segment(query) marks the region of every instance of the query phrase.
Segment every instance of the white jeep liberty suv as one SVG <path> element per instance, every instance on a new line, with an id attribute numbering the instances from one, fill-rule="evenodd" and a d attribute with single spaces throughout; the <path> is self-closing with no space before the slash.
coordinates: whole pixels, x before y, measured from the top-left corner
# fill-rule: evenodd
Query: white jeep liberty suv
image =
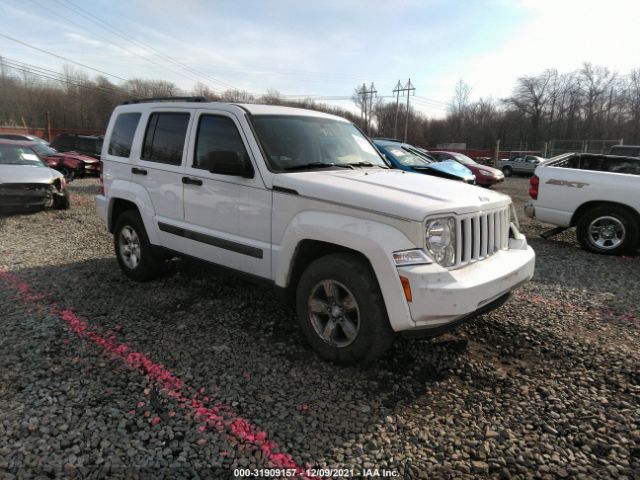
<path id="1" fill-rule="evenodd" d="M 276 106 L 211 103 L 199 98 L 127 102 L 114 110 L 106 134 L 102 155 L 101 194 L 96 197 L 97 212 L 113 235 L 117 260 L 124 273 L 136 281 L 148 281 L 158 274 L 168 253 L 186 255 L 262 278 L 283 289 L 295 301 L 299 322 L 306 339 L 323 358 L 343 364 L 373 360 L 389 347 L 397 333 L 431 337 L 504 303 L 512 290 L 533 277 L 534 253 L 518 230 L 510 197 L 454 181 L 390 169 L 373 145 L 353 124 L 343 118 L 308 110 Z"/>

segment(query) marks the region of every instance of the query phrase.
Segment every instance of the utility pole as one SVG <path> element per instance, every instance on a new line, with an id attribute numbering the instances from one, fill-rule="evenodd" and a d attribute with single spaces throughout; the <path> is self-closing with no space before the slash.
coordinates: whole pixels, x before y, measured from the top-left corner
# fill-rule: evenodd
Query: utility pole
<path id="1" fill-rule="evenodd" d="M 366 85 L 363 83 L 361 88 L 359 92 L 359 96 L 361 97 L 361 120 L 366 121 Z"/>
<path id="2" fill-rule="evenodd" d="M 409 113 L 409 106 L 410 92 L 414 92 L 412 93 L 415 94 L 415 89 L 412 84 L 410 78 L 409 79 L 406 85 L 402 90 L 407 92 L 407 104 L 406 109 L 407 107 L 405 122 L 404 143 L 405 142 L 406 144 L 407 140 L 408 125 Z"/>
<path id="3" fill-rule="evenodd" d="M 397 140 L 397 128 L 399 109 L 399 102 L 400 92 L 403 86 L 402 85 L 400 81 L 399 79 L 392 93 L 396 94 L 396 109 L 394 125 L 394 131 L 393 138 Z"/>
<path id="4" fill-rule="evenodd" d="M 373 98 L 376 93 L 377 95 L 377 90 L 375 90 L 375 87 L 373 81 L 368 92 L 369 96 L 369 107 L 368 111 L 369 113 L 369 117 L 367 123 L 367 133 L 370 137 L 371 135 L 371 129 L 370 124 L 372 119 L 373 105 Z"/>
<path id="5" fill-rule="evenodd" d="M 372 81 L 369 91 L 364 83 L 358 93 L 361 98 L 361 118 L 363 118 L 366 126 L 365 130 L 369 136 L 370 134 L 370 126 L 371 114 L 373 107 L 373 95 L 378 93 Z"/>
<path id="6" fill-rule="evenodd" d="M 48 110 L 46 113 L 46 125 L 47 141 L 51 142 L 51 124 L 50 113 Z"/>

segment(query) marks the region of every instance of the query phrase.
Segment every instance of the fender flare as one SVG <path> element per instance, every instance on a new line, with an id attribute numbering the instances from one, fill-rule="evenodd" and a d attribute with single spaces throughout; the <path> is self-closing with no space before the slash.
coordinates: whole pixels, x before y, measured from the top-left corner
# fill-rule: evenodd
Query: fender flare
<path id="1" fill-rule="evenodd" d="M 140 185 L 131 182 L 119 180 L 115 180 L 110 184 L 109 191 L 108 224 L 110 227 L 112 220 L 112 213 L 113 205 L 117 199 L 126 200 L 136 205 L 144 225 L 148 237 L 151 244 L 156 245 L 161 245 L 155 221 L 155 213 L 151 199 L 146 189 Z"/>
<path id="2" fill-rule="evenodd" d="M 391 326 L 396 332 L 414 326 L 410 312 L 392 255 L 393 251 L 416 248 L 404 233 L 389 225 L 375 221 L 327 212 L 305 211 L 292 218 L 284 232 L 280 245 L 273 245 L 273 257 L 274 281 L 277 286 L 284 287 L 288 285 L 294 255 L 300 242 L 304 240 L 320 241 L 351 249 L 362 253 L 370 263 L 380 287 Z"/>

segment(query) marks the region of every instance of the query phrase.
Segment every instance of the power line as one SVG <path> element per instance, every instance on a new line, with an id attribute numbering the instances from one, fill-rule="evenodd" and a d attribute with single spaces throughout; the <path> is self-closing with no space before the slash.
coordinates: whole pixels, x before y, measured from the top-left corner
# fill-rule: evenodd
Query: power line
<path id="1" fill-rule="evenodd" d="M 0 36 L 32 49 L 36 50 L 66 61 L 90 70 L 127 82 L 127 79 L 103 71 L 69 59 L 66 57 L 56 54 L 40 48 L 19 40 L 4 34 L 0 33 Z"/>
<path id="2" fill-rule="evenodd" d="M 114 34 L 129 41 L 134 43 L 157 56 L 164 59 L 172 64 L 188 71 L 202 78 L 207 79 L 212 82 L 233 90 L 239 90 L 235 86 L 227 83 L 203 73 L 176 59 L 162 52 L 150 45 L 137 39 L 116 27 L 94 15 L 88 11 L 68 0 L 64 2 L 68 4 L 66 8 L 71 8 L 78 14 L 101 26 L 102 28 L 110 31 Z"/>
<path id="3" fill-rule="evenodd" d="M 0 59 L 0 65 L 4 66 L 8 68 L 20 71 L 29 75 L 33 75 L 38 77 L 56 81 L 59 82 L 97 92 L 106 93 L 114 96 L 119 94 L 119 92 L 93 85 L 88 85 L 50 75 L 40 72 L 36 72 L 26 67 L 15 65 Z"/>
<path id="4" fill-rule="evenodd" d="M 424 100 L 424 101 L 436 104 L 439 104 L 443 106 L 448 107 L 449 105 L 448 103 L 437 100 L 426 98 L 428 97 L 423 97 L 416 95 L 415 94 L 415 98 L 418 99 Z"/>
<path id="5" fill-rule="evenodd" d="M 92 33 L 93 36 L 99 38 L 124 52 L 128 55 L 132 55 L 161 68 L 164 70 L 168 70 L 178 75 L 197 83 L 199 80 L 195 78 L 188 76 L 183 73 L 166 66 L 152 59 L 139 54 L 122 46 L 103 36 Z M 31 0 L 31 2 L 38 6 L 40 9 L 49 11 L 54 15 L 62 19 L 66 22 L 77 26 L 85 30 L 86 25 L 83 25 L 67 17 L 60 14 L 60 13 L 41 4 L 36 0 Z"/>

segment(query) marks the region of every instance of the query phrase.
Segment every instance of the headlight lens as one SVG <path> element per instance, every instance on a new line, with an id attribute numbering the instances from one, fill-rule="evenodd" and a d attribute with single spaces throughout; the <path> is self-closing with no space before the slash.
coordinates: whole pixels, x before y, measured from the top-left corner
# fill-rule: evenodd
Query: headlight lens
<path id="1" fill-rule="evenodd" d="M 416 265 L 421 264 L 426 264 L 433 263 L 433 260 L 421 249 L 412 249 L 408 250 L 393 252 L 393 256 L 396 266 Z"/>
<path id="2" fill-rule="evenodd" d="M 437 263 L 445 267 L 453 266 L 455 264 L 456 238 L 455 217 L 445 217 L 427 221 L 425 230 L 426 236 L 426 248 L 427 252 L 433 259 Z"/>

